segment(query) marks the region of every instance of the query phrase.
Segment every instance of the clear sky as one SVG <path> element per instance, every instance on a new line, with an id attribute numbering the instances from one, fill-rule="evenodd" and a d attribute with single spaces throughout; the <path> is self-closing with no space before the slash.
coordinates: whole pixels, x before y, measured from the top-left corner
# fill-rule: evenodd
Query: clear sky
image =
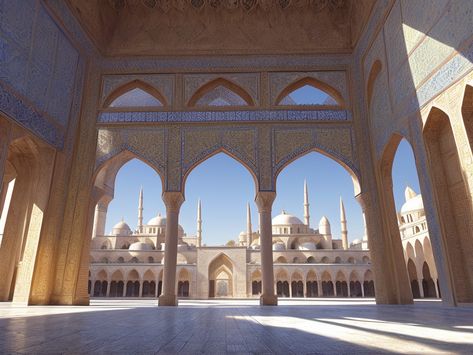
<path id="1" fill-rule="evenodd" d="M 225 154 L 221 153 L 207 160 L 195 168 L 190 174 L 186 182 L 186 200 L 181 208 L 180 223 L 188 235 L 194 235 L 196 231 L 196 215 L 198 198 L 202 199 L 203 243 L 209 245 L 221 245 L 232 239 L 237 239 L 239 232 L 246 230 L 246 203 L 250 202 L 254 230 L 258 229 L 258 216 L 254 198 L 255 192 L 253 179 L 245 167 Z M 332 225 L 332 233 L 335 238 L 340 238 L 339 201 L 340 195 L 345 203 L 350 241 L 363 236 L 363 223 L 360 204 L 354 199 L 353 183 L 350 176 L 345 169 L 333 160 L 321 154 L 313 152 L 298 159 L 286 167 L 279 176 L 277 182 L 277 197 L 273 207 L 273 216 L 279 214 L 283 209 L 303 220 L 303 180 L 307 179 L 309 194 L 311 226 L 317 228 L 318 222 L 323 215 L 327 216 Z M 158 213 L 166 214 L 161 197 L 162 190 L 159 176 L 147 165 L 136 159 L 124 165 L 117 175 L 115 189 L 115 197 L 109 206 L 105 233 L 110 233 L 113 225 L 123 217 L 132 229 L 136 228 L 137 218 L 138 197 L 140 186 L 144 188 L 144 221 L 146 222 Z M 404 201 L 404 190 L 407 183 L 419 193 L 419 186 L 412 151 L 409 144 L 403 140 L 398 148 L 393 167 L 394 194 L 398 211 Z"/>

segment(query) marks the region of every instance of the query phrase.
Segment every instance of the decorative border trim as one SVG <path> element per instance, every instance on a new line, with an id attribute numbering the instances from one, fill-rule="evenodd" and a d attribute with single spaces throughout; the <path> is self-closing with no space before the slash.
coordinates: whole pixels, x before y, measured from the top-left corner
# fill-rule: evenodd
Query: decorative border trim
<path id="1" fill-rule="evenodd" d="M 134 123 L 157 122 L 217 122 L 256 121 L 256 122 L 265 121 L 351 121 L 352 117 L 351 111 L 347 110 L 254 110 L 250 111 L 197 111 L 175 112 L 138 112 L 134 111 L 130 112 L 103 112 L 98 115 L 98 123 Z"/>
<path id="2" fill-rule="evenodd" d="M 64 132 L 50 122 L 46 116 L 34 110 L 25 100 L 14 95 L 8 90 L 0 80 L 0 110 L 15 122 L 21 125 L 53 146 L 62 150 L 64 143 Z"/>

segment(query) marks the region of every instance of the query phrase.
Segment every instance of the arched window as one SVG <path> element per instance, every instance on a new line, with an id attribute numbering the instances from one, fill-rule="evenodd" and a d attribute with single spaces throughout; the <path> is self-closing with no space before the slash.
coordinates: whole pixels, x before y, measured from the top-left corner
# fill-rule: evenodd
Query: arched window
<path id="1" fill-rule="evenodd" d="M 104 103 L 105 107 L 116 108 L 147 107 L 145 108 L 154 107 L 161 107 L 166 105 L 166 101 L 159 91 L 152 86 L 143 82 L 136 80 L 117 89 L 110 95 Z"/>
<path id="2" fill-rule="evenodd" d="M 276 101 L 277 105 L 285 106 L 298 105 L 321 106 L 339 106 L 342 104 L 343 100 L 340 94 L 334 89 L 328 85 L 313 78 L 307 77 L 309 78 L 304 78 L 290 85 L 280 93 Z"/>
<path id="3" fill-rule="evenodd" d="M 254 104 L 253 100 L 249 94 L 241 87 L 223 78 L 219 78 L 206 84 L 196 91 L 188 103 L 188 106 L 204 107 L 213 106 L 253 106 Z"/>

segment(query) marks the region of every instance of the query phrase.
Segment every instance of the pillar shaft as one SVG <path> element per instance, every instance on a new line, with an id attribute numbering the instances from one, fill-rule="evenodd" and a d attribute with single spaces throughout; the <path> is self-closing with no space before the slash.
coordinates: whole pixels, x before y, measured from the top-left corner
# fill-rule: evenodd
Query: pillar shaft
<path id="1" fill-rule="evenodd" d="M 95 208 L 94 220 L 94 224 L 92 234 L 92 238 L 99 236 L 104 236 L 105 234 L 105 228 L 107 212 L 109 203 L 110 203 L 111 199 L 105 199 L 107 200 L 102 200 L 98 202 Z"/>
<path id="2" fill-rule="evenodd" d="M 258 208 L 260 220 L 260 245 L 261 259 L 262 281 L 262 294 L 260 300 L 260 305 L 277 305 L 277 297 L 274 291 L 273 255 L 272 254 L 272 221 L 271 217 L 272 205 L 277 193 L 273 191 L 261 191 L 257 193 L 256 202 Z"/>
<path id="3" fill-rule="evenodd" d="M 184 195 L 180 192 L 163 192 L 163 198 L 166 208 L 166 227 L 165 242 L 164 261 L 163 284 L 163 290 L 158 302 L 160 306 L 177 306 L 176 283 L 177 246 L 178 244 L 178 224 L 180 207 L 184 201 Z"/>

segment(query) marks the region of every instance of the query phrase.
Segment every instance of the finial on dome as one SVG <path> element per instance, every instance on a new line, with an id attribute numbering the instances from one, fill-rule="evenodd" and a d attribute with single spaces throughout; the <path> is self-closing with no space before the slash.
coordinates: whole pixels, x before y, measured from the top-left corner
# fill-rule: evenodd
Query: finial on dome
<path id="1" fill-rule="evenodd" d="M 283 209 L 281 213 L 282 214 L 284 215 L 287 214 L 285 210 Z"/>

